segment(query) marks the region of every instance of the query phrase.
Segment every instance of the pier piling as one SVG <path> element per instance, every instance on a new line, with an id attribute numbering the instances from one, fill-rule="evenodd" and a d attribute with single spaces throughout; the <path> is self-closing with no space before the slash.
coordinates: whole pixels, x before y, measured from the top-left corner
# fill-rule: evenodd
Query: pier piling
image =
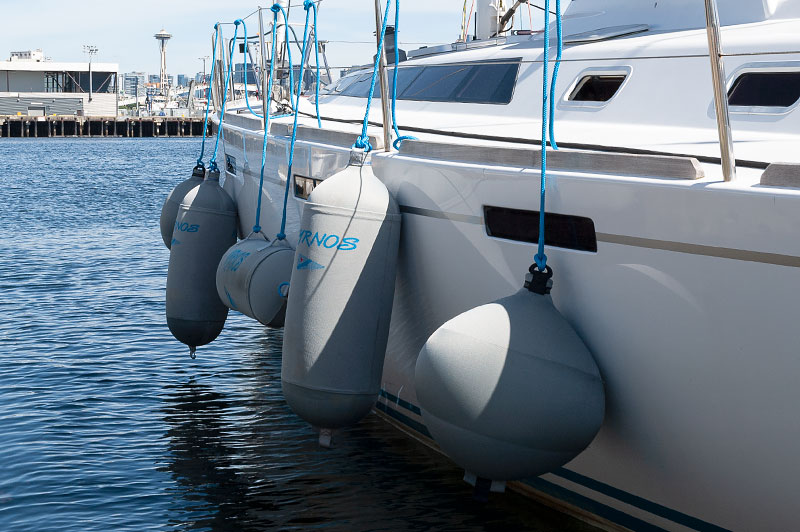
<path id="1" fill-rule="evenodd" d="M 171 117 L 101 117 L 55 116 L 34 117 L 9 115 L 0 117 L 0 138 L 30 138 L 77 137 L 87 136 L 92 137 L 194 137 L 203 135 L 203 118 Z"/>

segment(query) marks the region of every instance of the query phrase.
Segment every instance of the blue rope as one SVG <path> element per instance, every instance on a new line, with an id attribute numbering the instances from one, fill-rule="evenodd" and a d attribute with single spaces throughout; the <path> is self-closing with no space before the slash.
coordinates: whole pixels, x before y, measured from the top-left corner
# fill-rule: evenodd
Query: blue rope
<path id="1" fill-rule="evenodd" d="M 298 87 L 294 104 L 294 118 L 287 172 L 285 193 L 283 205 L 283 211 L 280 231 L 277 235 L 277 240 L 284 240 L 286 237 L 285 232 L 287 213 L 287 208 L 289 192 L 292 179 L 293 162 L 296 142 L 297 128 L 299 112 L 299 102 L 301 93 Z M 301 57 L 305 58 L 308 36 L 309 24 L 311 11 L 309 7 L 313 7 L 316 14 L 316 8 L 311 0 L 304 0 L 304 10 L 306 10 L 306 17 L 302 50 Z M 302 81 L 305 61 L 301 60 L 299 74 L 299 80 Z"/>
<path id="2" fill-rule="evenodd" d="M 263 115 L 260 115 L 253 110 L 249 103 L 247 91 L 247 74 L 249 58 L 247 51 L 247 29 L 246 24 L 243 19 L 239 19 L 243 27 L 244 36 L 243 40 L 244 44 L 243 54 L 244 58 L 244 72 L 243 76 L 244 84 L 245 99 L 247 107 L 251 113 L 258 118 L 263 118 Z"/>
<path id="3" fill-rule="evenodd" d="M 212 56 L 213 57 L 209 81 L 207 89 L 207 102 L 206 106 L 200 155 L 197 160 L 197 166 L 204 167 L 202 160 L 204 155 L 205 145 L 207 135 L 209 111 L 211 99 L 211 86 L 210 81 L 213 80 L 216 60 L 216 51 L 219 38 L 219 23 L 214 24 L 215 34 Z"/>
<path id="4" fill-rule="evenodd" d="M 363 149 L 366 152 L 370 152 L 373 148 L 370 143 L 367 133 L 369 115 L 370 109 L 378 74 L 380 59 L 383 52 L 383 44 L 388 18 L 388 14 L 392 0 L 387 0 L 387 3 L 378 45 L 372 77 L 370 89 L 368 96 L 361 136 L 356 139 L 353 148 Z"/>
<path id="5" fill-rule="evenodd" d="M 262 148 L 261 167 L 259 188 L 257 193 L 258 197 L 255 223 L 253 229 L 253 233 L 260 233 L 261 229 L 260 222 L 263 184 L 267 150 L 270 114 L 270 102 L 273 86 L 273 77 L 275 60 L 276 40 L 276 33 L 274 30 L 277 24 L 278 11 L 274 5 L 271 9 L 273 13 L 273 24 L 271 54 L 269 71 L 268 86 L 267 94 L 261 96 L 266 99 L 267 105 L 266 117 L 264 120 L 264 134 Z"/>
<path id="6" fill-rule="evenodd" d="M 223 123 L 225 110 L 225 106 L 227 101 L 228 89 L 231 77 L 233 57 L 233 48 L 238 32 L 239 21 L 234 21 L 235 29 L 229 52 L 229 67 L 227 71 L 222 103 L 220 113 L 220 120 L 216 138 L 214 151 L 209 164 L 209 170 L 218 170 L 216 162 L 218 151 L 220 137 L 223 129 Z"/>
<path id="7" fill-rule="evenodd" d="M 404 136 L 400 134 L 397 124 L 396 117 L 397 83 L 398 79 L 399 61 L 398 33 L 399 31 L 399 0 L 396 0 L 395 11 L 395 30 L 394 35 L 395 55 L 392 92 L 392 126 L 397 137 L 392 146 L 398 151 L 403 140 L 416 140 L 416 137 L 410 136 Z"/>
<path id="8" fill-rule="evenodd" d="M 556 84 L 560 63 L 562 58 L 563 48 L 562 20 L 560 0 L 556 0 L 557 45 L 557 55 L 554 68 L 550 94 L 549 123 L 549 131 L 550 143 L 554 150 L 559 150 L 555 140 L 554 129 L 555 96 Z M 545 46 L 549 46 L 548 42 Z M 549 19 L 549 15 L 546 17 Z"/>
<path id="9" fill-rule="evenodd" d="M 541 148 L 541 166 L 540 209 L 539 226 L 538 249 L 534 259 L 539 271 L 544 272 L 546 267 L 547 258 L 544 252 L 545 232 L 546 173 L 546 163 L 548 104 L 548 85 L 547 81 L 548 71 L 550 22 L 549 21 L 549 10 L 550 0 L 545 0 L 544 9 L 545 16 L 544 23 L 543 65 L 542 70 L 543 79 L 542 86 L 543 91 L 542 100 L 542 125 Z"/>

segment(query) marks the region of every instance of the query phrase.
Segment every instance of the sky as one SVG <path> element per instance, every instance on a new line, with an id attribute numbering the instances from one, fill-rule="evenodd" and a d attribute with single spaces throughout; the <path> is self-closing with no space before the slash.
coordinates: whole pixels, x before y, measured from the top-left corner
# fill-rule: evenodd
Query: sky
<path id="1" fill-rule="evenodd" d="M 159 66 L 158 44 L 152 36 L 163 28 L 173 35 L 167 47 L 167 68 L 169 73 L 193 75 L 203 69 L 202 56 L 210 56 L 213 25 L 216 21 L 229 22 L 244 17 L 257 9 L 258 3 L 252 0 L 130 0 L 123 2 L 111 0 L 0 0 L 0 11 L 3 27 L 0 37 L 0 60 L 7 60 L 9 52 L 42 48 L 46 57 L 56 61 L 86 61 L 82 45 L 95 45 L 99 50 L 93 61 L 118 63 L 120 72 L 142 71 L 157 74 Z M 374 0 L 322 0 L 319 11 L 319 38 L 330 41 L 327 55 L 332 68 L 368 63 L 375 52 L 374 35 L 375 27 Z M 400 0 L 400 40 L 404 49 L 414 49 L 424 44 L 440 44 L 455 41 L 460 31 L 463 0 Z M 290 12 L 292 21 L 302 23 L 305 13 L 299 0 L 293 1 L 299 5 Z M 257 32 L 257 18 L 251 17 L 247 23 L 250 34 Z M 224 35 L 229 39 L 232 34 L 232 26 L 226 26 Z M 271 18 L 271 12 L 264 11 L 265 18 Z"/>
<path id="2" fill-rule="evenodd" d="M 173 35 L 167 49 L 167 63 L 169 74 L 193 74 L 202 70 L 203 63 L 198 57 L 210 55 L 213 25 L 216 21 L 229 22 L 252 13 L 259 6 L 254 0 L 196 0 L 186 1 L 164 0 L 131 0 L 124 2 L 109 0 L 0 0 L 0 10 L 3 27 L 0 37 L 0 60 L 7 60 L 9 52 L 41 48 L 52 61 L 86 61 L 82 45 L 95 45 L 99 50 L 93 61 L 119 63 L 120 72 L 141 71 L 156 73 L 159 67 L 158 45 L 153 35 L 163 28 Z M 331 41 L 327 58 L 333 67 L 367 62 L 374 53 L 374 2 L 370 0 L 322 0 L 319 11 L 319 38 Z M 452 42 L 459 35 L 463 0 L 401 0 L 400 41 L 435 43 Z M 305 13 L 300 2 L 293 0 L 300 5 L 291 9 L 292 22 L 303 22 Z M 257 32 L 257 19 L 252 17 L 247 30 L 252 34 Z M 363 41 L 371 44 L 352 44 L 334 41 Z M 225 36 L 230 38 L 233 29 L 225 26 Z M 272 13 L 266 10 L 265 17 L 271 19 Z M 404 49 L 420 47 L 412 44 Z"/>

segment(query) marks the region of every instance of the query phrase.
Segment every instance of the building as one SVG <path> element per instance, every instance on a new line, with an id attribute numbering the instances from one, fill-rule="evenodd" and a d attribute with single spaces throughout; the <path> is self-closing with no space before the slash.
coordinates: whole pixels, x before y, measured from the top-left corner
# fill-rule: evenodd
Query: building
<path id="1" fill-rule="evenodd" d="M 244 75 L 245 63 L 236 63 L 234 66 L 234 71 L 232 75 L 233 81 L 235 83 L 244 83 Z M 247 79 L 248 85 L 255 84 L 256 80 L 255 72 L 252 64 L 248 63 L 247 67 Z M 298 70 L 299 73 L 299 67 Z"/>
<path id="2" fill-rule="evenodd" d="M 42 49 L 35 50 L 12 52 L 10 54 L 10 61 L 28 61 L 41 62 L 45 60 L 45 58 Z"/>
<path id="3" fill-rule="evenodd" d="M 145 96 L 146 73 L 142 72 L 131 72 L 123 74 L 122 79 L 122 86 L 124 94 L 129 97 L 140 96 Z"/>
<path id="4" fill-rule="evenodd" d="M 208 77 L 208 74 L 204 74 L 203 72 L 199 72 L 195 74 L 194 79 L 196 83 L 204 83 L 206 78 Z"/>
<path id="5" fill-rule="evenodd" d="M 118 64 L 113 63 L 59 62 L 48 61 L 40 49 L 31 51 L 13 52 L 8 61 L 0 61 L 0 115 L 25 115 L 32 116 L 55 115 L 117 116 L 117 94 Z"/>
<path id="6" fill-rule="evenodd" d="M 185 87 L 188 86 L 188 78 L 186 75 L 180 74 L 178 75 L 177 76 L 177 85 L 181 87 Z"/>
<path id="7" fill-rule="evenodd" d="M 160 83 L 160 76 L 156 74 L 150 74 L 148 77 L 148 83 L 152 84 L 156 84 L 157 87 Z"/>

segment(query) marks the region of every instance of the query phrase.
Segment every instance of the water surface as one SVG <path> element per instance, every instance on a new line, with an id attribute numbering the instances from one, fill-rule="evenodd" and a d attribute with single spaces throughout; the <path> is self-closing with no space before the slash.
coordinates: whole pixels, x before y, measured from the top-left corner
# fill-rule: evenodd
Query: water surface
<path id="1" fill-rule="evenodd" d="M 233 312 L 221 337 L 189 359 L 187 348 L 173 339 L 164 322 L 164 298 L 168 257 L 157 227 L 162 201 L 171 188 L 190 174 L 199 144 L 199 139 L 1 139 L 0 144 L 0 475 L 0 530 L 48 532 L 195 530 L 388 530 L 592 530 L 585 525 L 512 493 L 492 497 L 487 505 L 474 504 L 456 466 L 374 416 L 339 435 L 332 450 L 321 450 L 310 427 L 290 412 L 280 393 L 281 335 Z"/>

